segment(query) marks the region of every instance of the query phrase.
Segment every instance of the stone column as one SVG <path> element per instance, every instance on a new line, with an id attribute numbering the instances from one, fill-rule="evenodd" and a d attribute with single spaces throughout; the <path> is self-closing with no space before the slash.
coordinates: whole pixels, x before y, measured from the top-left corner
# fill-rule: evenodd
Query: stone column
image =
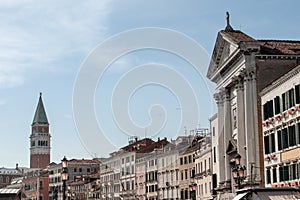
<path id="1" fill-rule="evenodd" d="M 244 95 L 245 105 L 245 125 L 246 147 L 246 161 L 246 165 L 248 181 L 252 181 L 250 176 L 251 174 L 251 165 L 256 162 L 256 149 L 260 148 L 256 144 L 256 139 L 255 135 L 258 133 L 255 133 L 255 126 L 254 119 L 255 121 L 254 108 L 254 100 L 255 102 L 258 100 L 253 98 L 254 93 L 253 76 L 254 68 L 252 67 L 247 67 L 243 70 L 244 80 L 244 87 L 245 91 Z"/>
<path id="2" fill-rule="evenodd" d="M 225 170 L 224 172 L 225 166 L 224 167 L 225 162 L 224 139 L 224 122 L 223 115 L 224 117 L 223 111 L 224 111 L 223 107 L 223 103 L 222 94 L 220 93 L 215 93 L 214 97 L 216 101 L 218 110 L 218 133 L 218 142 L 217 149 L 218 155 L 217 153 L 217 158 L 219 162 L 219 166 L 217 174 L 218 174 L 218 179 L 219 181 L 218 186 L 223 185 L 223 184 L 225 181 Z"/>
<path id="3" fill-rule="evenodd" d="M 259 141 L 260 139 L 259 135 L 258 122 L 258 107 L 257 103 L 258 99 L 256 98 L 260 98 L 258 94 L 257 95 L 256 77 L 255 68 L 252 68 L 251 73 L 251 78 L 252 76 L 251 82 L 252 80 L 253 94 L 253 115 L 254 123 L 253 121 L 254 128 L 255 146 L 258 147 L 254 149 L 255 155 L 255 161 L 253 171 L 253 176 L 254 174 L 253 181 L 260 182 L 261 178 L 260 173 L 260 155 L 261 157 L 260 148 L 261 148 L 260 145 Z"/>
<path id="4" fill-rule="evenodd" d="M 243 77 L 240 76 L 232 78 L 235 85 L 236 95 L 237 101 L 236 99 L 237 109 L 236 113 L 237 127 L 237 147 L 238 152 L 241 156 L 241 163 L 242 165 L 246 165 L 246 151 L 245 122 L 245 113 L 244 94 L 244 86 Z"/>
<path id="5" fill-rule="evenodd" d="M 226 180 L 228 184 L 230 184 L 231 176 L 231 175 L 230 156 L 226 153 L 227 148 L 232 135 L 231 118 L 231 112 L 230 95 L 230 91 L 229 89 L 225 89 L 223 92 L 224 110 L 224 144 L 225 162 L 225 180 Z"/>

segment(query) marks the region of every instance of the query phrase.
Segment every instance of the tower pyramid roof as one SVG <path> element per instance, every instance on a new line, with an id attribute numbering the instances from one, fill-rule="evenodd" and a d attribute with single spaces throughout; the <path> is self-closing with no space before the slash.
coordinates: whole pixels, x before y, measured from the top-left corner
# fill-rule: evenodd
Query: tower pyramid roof
<path id="1" fill-rule="evenodd" d="M 37 107 L 35 113 L 34 118 L 32 124 L 32 125 L 41 124 L 49 124 L 48 121 L 47 117 L 43 103 L 42 98 L 42 93 L 40 93 L 40 95 Z"/>

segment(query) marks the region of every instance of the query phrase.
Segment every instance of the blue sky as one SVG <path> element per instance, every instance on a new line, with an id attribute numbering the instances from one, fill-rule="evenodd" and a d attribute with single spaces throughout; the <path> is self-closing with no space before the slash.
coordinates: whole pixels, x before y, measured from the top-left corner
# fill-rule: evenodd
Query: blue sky
<path id="1" fill-rule="evenodd" d="M 43 98 L 50 124 L 50 130 L 52 137 L 52 153 L 51 160 L 57 162 L 65 155 L 69 158 L 88 158 L 92 156 L 104 156 L 113 149 L 103 148 L 106 140 L 96 142 L 99 148 L 97 153 L 80 139 L 83 133 L 77 133 L 75 125 L 72 106 L 74 85 L 82 64 L 95 48 L 109 37 L 131 29 L 147 27 L 157 27 L 175 30 L 192 38 L 205 49 L 207 58 L 211 55 L 217 32 L 225 27 L 225 12 L 229 11 L 231 15 L 230 22 L 235 29 L 239 29 L 257 39 L 274 39 L 299 40 L 300 27 L 298 25 L 299 14 L 298 9 L 299 5 L 298 1 L 246 1 L 199 1 L 195 0 L 187 1 L 168 0 L 162 1 L 157 0 L 145 1 L 136 0 L 118 1 L 97 1 L 93 0 L 81 1 L 67 1 L 1 0 L 0 5 L 0 128 L 1 135 L 0 146 L 0 166 L 13 167 L 17 162 L 21 166 L 29 166 L 29 142 L 30 128 L 40 91 L 43 91 Z M 188 62 L 175 55 L 160 50 L 143 50 L 124 55 L 111 64 L 99 82 L 95 92 L 95 113 L 106 137 L 115 147 L 126 145 L 128 136 L 120 131 L 115 123 L 111 108 L 111 99 L 114 89 L 121 78 L 137 66 L 152 62 L 166 65 L 175 70 L 185 78 L 193 89 L 197 98 L 199 107 L 199 123 L 186 125 L 188 130 L 199 126 L 208 128 L 208 119 L 214 112 L 214 107 L 210 91 L 206 87 L 207 81 L 193 69 Z M 149 123 L 149 108 L 155 104 L 164 105 L 165 112 L 164 127 L 157 135 L 146 129 L 144 133 L 132 133 L 139 136 L 145 134 L 154 138 L 166 136 L 173 139 L 179 134 L 184 134 L 184 130 L 180 127 L 182 113 L 180 101 L 168 88 L 155 84 L 145 86 L 133 93 L 128 102 L 128 108 L 132 121 L 141 127 L 146 127 Z M 155 115 L 158 120 L 162 114 L 160 110 Z"/>

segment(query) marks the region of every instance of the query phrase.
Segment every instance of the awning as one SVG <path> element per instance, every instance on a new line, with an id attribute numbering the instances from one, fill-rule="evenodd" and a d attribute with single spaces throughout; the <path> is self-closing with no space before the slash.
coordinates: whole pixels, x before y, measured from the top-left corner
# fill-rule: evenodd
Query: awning
<path id="1" fill-rule="evenodd" d="M 243 197 L 247 195 L 247 193 L 240 193 L 242 194 L 237 194 L 239 195 L 235 196 L 233 200 L 239 200 L 243 198 Z"/>
<path id="2" fill-rule="evenodd" d="M 269 196 L 269 200 L 287 200 L 296 199 L 294 195 L 280 195 L 276 196 Z"/>

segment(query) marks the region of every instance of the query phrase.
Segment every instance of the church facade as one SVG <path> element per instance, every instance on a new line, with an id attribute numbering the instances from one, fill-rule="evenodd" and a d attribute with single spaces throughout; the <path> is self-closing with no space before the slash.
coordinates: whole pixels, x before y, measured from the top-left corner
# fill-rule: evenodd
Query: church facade
<path id="1" fill-rule="evenodd" d="M 251 186 L 256 185 L 265 186 L 264 172 L 263 141 L 261 121 L 261 102 L 259 94 L 265 87 L 295 67 L 300 64 L 300 52 L 296 49 L 300 49 L 300 42 L 290 41 L 266 40 L 257 40 L 238 30 L 234 30 L 229 23 L 229 14 L 227 14 L 227 24 L 226 28 L 218 33 L 207 75 L 210 80 L 216 84 L 216 88 L 214 96 L 217 104 L 218 126 L 217 136 L 218 140 L 217 153 L 217 158 L 219 165 L 217 175 L 217 190 L 219 195 L 228 196 L 232 196 L 236 188 Z M 238 157 L 240 158 L 239 167 L 246 171 L 241 183 L 237 186 L 232 174 L 234 165 L 233 160 Z"/>

